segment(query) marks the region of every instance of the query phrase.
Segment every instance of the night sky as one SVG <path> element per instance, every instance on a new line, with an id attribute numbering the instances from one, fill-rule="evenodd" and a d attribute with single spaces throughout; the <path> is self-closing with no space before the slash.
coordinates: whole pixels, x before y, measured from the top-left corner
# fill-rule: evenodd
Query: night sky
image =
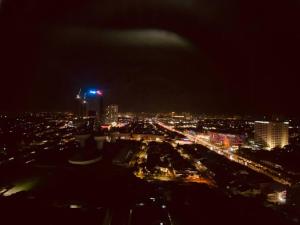
<path id="1" fill-rule="evenodd" d="M 0 85 L 0 111 L 39 111 L 72 110 L 74 106 L 74 97 L 80 88 L 97 87 L 104 91 L 106 104 L 114 103 L 120 105 L 121 111 L 182 111 L 220 113 L 263 114 L 275 114 L 296 115 L 300 113 L 299 101 L 300 49 L 300 1 L 280 1 L 188 0 L 87 0 L 83 1 L 55 0 L 41 0 L 26 1 L 2 0 L 0 7 L 0 54 L 1 58 L 0 65 L 1 80 Z"/>

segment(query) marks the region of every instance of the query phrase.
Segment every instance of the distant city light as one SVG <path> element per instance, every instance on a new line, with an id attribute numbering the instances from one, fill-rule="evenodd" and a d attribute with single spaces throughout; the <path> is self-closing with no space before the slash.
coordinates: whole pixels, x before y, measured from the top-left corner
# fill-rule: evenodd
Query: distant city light
<path id="1" fill-rule="evenodd" d="M 92 94 L 94 95 L 98 92 L 95 90 L 89 90 L 89 94 Z"/>
<path id="2" fill-rule="evenodd" d="M 72 204 L 71 203 L 70 208 L 74 209 L 77 208 L 81 208 L 81 206 L 77 204 Z"/>
<path id="3" fill-rule="evenodd" d="M 144 206 L 144 203 L 142 202 L 140 203 L 138 203 L 137 206 Z"/>
<path id="4" fill-rule="evenodd" d="M 279 192 L 277 196 L 278 198 L 278 202 L 282 204 L 285 204 L 286 202 L 286 191 L 282 191 L 284 192 Z"/>
<path id="5" fill-rule="evenodd" d="M 88 93 L 88 94 L 93 95 L 103 95 L 103 94 L 100 90 L 96 90 L 92 89 L 93 90 L 89 90 Z"/>
<path id="6" fill-rule="evenodd" d="M 269 122 L 267 121 L 255 121 L 255 123 L 269 124 Z"/>

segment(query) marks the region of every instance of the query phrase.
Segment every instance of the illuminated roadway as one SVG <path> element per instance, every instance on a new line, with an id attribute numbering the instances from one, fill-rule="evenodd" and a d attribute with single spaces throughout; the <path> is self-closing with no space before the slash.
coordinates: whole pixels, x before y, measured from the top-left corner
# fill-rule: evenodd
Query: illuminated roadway
<path id="1" fill-rule="evenodd" d="M 253 161 L 236 154 L 231 152 L 226 152 L 221 148 L 213 144 L 202 138 L 198 137 L 195 135 L 193 135 L 179 131 L 170 126 L 166 125 L 165 124 L 158 121 L 156 121 L 157 124 L 162 127 L 170 131 L 175 132 L 184 136 L 188 138 L 189 140 L 206 147 L 210 150 L 215 152 L 220 155 L 224 156 L 230 160 L 243 165 L 257 172 L 265 175 L 269 177 L 275 181 L 284 185 L 288 185 L 291 186 L 292 182 L 288 179 L 280 176 L 282 175 L 277 171 L 271 168 L 265 166 Z"/>

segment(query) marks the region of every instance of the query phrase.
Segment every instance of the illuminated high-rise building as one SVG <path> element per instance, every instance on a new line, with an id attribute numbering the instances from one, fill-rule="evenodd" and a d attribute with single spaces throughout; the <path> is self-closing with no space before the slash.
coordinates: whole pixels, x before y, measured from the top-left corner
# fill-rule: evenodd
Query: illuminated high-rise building
<path id="1" fill-rule="evenodd" d="M 115 123 L 113 122 L 118 122 L 118 105 L 110 105 L 106 107 L 105 122 L 108 124 Z"/>
<path id="2" fill-rule="evenodd" d="M 274 122 L 268 121 L 256 121 L 254 126 L 255 130 L 255 134 L 254 136 L 256 144 L 258 144 L 269 150 L 276 147 L 280 147 L 281 148 L 288 144 L 288 137 L 289 139 L 288 130 L 289 125 L 288 122 L 277 122 L 279 121 Z"/>
<path id="3" fill-rule="evenodd" d="M 103 111 L 103 94 L 100 90 L 96 90 L 93 89 L 89 90 L 85 93 L 85 98 L 87 106 L 87 116 L 95 117 L 98 120 L 102 122 L 103 122 L 103 116 L 104 118 Z"/>
<path id="4" fill-rule="evenodd" d="M 81 97 L 81 91 L 76 95 L 76 99 L 78 106 L 78 115 L 83 116 L 95 117 L 100 123 L 104 123 L 104 111 L 103 98 L 103 94 L 100 90 L 92 89 L 88 89 Z"/>

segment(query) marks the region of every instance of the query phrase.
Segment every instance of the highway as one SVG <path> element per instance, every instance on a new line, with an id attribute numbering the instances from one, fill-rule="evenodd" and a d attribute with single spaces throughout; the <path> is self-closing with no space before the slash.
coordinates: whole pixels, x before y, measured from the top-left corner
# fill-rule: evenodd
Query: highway
<path id="1" fill-rule="evenodd" d="M 175 129 L 174 128 L 163 123 L 159 121 L 156 121 L 157 124 L 162 127 L 168 130 L 182 135 L 189 139 L 191 141 L 198 144 L 202 145 L 206 147 L 210 150 L 215 152 L 220 155 L 221 155 L 234 162 L 238 163 L 251 169 L 257 172 L 265 175 L 269 177 L 275 181 L 284 185 L 292 186 L 292 182 L 289 178 L 282 177 L 280 173 L 272 168 L 268 167 L 265 166 L 253 161 L 243 157 L 235 153 L 226 151 L 220 147 L 213 144 L 206 140 L 191 134 L 185 133 Z"/>

